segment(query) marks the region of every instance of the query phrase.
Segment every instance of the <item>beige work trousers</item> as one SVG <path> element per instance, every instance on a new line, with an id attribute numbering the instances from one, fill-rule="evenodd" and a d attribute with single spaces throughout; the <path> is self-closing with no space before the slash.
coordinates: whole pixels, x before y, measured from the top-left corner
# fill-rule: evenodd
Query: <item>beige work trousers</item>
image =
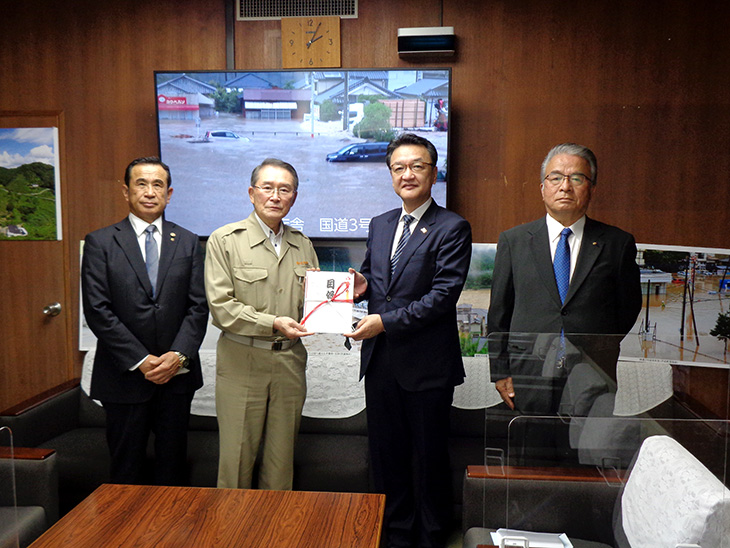
<path id="1" fill-rule="evenodd" d="M 295 443 L 306 393 L 306 350 L 301 341 L 287 350 L 275 351 L 245 346 L 221 335 L 217 344 L 216 406 L 220 439 L 219 471 L 217 484 L 219 488 L 251 488 L 254 465 L 262 443 L 263 448 L 258 477 L 258 489 L 291 490 L 293 485 L 293 459 Z"/>

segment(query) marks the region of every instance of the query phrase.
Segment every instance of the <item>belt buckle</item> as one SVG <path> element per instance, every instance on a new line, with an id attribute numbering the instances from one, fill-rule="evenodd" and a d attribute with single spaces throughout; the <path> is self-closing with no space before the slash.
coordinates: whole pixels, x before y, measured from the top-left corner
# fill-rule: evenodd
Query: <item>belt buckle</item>
<path id="1" fill-rule="evenodd" d="M 272 350 L 277 351 L 281 350 L 283 345 L 283 341 L 276 341 L 272 343 L 271 348 Z"/>

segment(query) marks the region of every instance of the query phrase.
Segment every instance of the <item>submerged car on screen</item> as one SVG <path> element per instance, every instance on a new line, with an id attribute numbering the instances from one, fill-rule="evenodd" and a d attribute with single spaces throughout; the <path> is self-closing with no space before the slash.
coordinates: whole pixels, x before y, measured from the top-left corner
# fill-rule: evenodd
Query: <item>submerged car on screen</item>
<path id="1" fill-rule="evenodd" d="M 358 143 L 348 145 L 333 153 L 327 155 L 326 160 L 330 162 L 367 161 L 385 161 L 388 142 L 375 142 L 373 143 Z"/>
<path id="2" fill-rule="evenodd" d="M 240 139 L 241 137 L 237 134 L 229 130 L 211 130 L 206 132 L 204 140 L 209 141 L 221 140 L 226 139 Z"/>

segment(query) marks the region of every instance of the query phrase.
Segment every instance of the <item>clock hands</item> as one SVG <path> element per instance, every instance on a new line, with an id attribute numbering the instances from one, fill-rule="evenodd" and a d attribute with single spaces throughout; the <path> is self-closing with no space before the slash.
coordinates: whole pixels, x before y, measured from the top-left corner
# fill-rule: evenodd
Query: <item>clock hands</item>
<path id="1" fill-rule="evenodd" d="M 317 40 L 323 37 L 321 36 L 317 36 L 317 33 L 321 25 L 320 21 L 314 31 L 306 31 L 306 33 L 310 33 L 314 35 L 312 37 L 307 43 L 305 47 L 310 48 L 313 43 Z"/>

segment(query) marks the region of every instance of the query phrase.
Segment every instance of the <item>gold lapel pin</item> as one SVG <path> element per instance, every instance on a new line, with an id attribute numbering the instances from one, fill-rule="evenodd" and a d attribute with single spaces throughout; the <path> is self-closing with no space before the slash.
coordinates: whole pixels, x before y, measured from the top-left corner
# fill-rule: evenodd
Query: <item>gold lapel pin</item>
<path id="1" fill-rule="evenodd" d="M 170 233 L 170 237 L 171 241 L 174 241 L 176 236 L 176 233 Z"/>
<path id="2" fill-rule="evenodd" d="M 423 227 L 422 226 L 421 231 L 424 234 L 428 233 L 427 232 L 427 228 Z"/>
<path id="3" fill-rule="evenodd" d="M 597 242 L 595 241 L 591 244 L 595 246 L 597 245 Z"/>

